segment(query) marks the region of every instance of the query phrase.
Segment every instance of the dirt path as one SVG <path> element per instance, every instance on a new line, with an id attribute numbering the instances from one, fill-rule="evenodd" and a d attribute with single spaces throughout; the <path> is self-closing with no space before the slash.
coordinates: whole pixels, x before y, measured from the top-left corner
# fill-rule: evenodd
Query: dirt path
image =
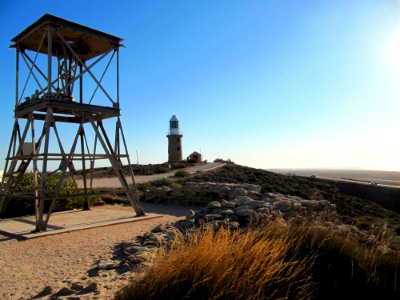
<path id="1" fill-rule="evenodd" d="M 47 299 L 50 295 L 59 294 L 58 299 L 112 299 L 116 291 L 122 286 L 126 284 L 127 280 L 136 274 L 131 272 L 118 270 L 110 270 L 98 271 L 96 267 L 98 261 L 102 259 L 115 261 L 118 254 L 118 244 L 133 242 L 134 238 L 150 230 L 159 224 L 173 222 L 185 215 L 190 208 L 189 206 L 160 205 L 144 204 L 146 212 L 162 214 L 162 218 L 153 219 L 132 223 L 128 223 L 84 230 L 21 241 L 11 240 L 0 242 L 0 299 L 32 299 L 36 296 L 41 299 Z M 70 298 L 71 286 L 81 290 L 81 295 L 72 295 L 79 298 Z M 124 209 L 131 210 L 131 207 L 108 206 L 103 209 Z M 41 291 L 48 296 L 40 297 Z M 92 292 L 97 289 L 98 294 Z"/>
<path id="2" fill-rule="evenodd" d="M 121 184 L 116 177 L 106 177 L 104 178 L 95 178 L 93 181 L 93 188 L 120 188 Z M 142 175 L 134 176 L 135 180 L 138 184 L 156 180 L 173 176 L 177 170 L 175 170 L 170 172 L 144 176 L 146 175 Z M 212 170 L 216 168 L 222 167 L 225 163 L 207 163 L 183 169 L 190 173 L 190 174 L 198 172 L 204 172 Z M 76 180 L 78 188 L 83 188 L 83 181 L 77 175 Z M 130 177 L 126 177 L 129 184 L 132 181 Z M 88 184 L 89 186 L 89 179 Z"/>

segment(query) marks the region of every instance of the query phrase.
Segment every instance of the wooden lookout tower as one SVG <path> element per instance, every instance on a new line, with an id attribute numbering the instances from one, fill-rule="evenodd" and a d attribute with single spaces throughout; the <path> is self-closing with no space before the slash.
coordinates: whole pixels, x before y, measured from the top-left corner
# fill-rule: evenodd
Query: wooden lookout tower
<path id="1" fill-rule="evenodd" d="M 119 50 L 123 39 L 58 17 L 46 14 L 13 38 L 11 47 L 16 49 L 16 76 L 15 119 L 5 163 L 4 173 L 1 184 L 0 213 L 3 213 L 8 203 L 21 199 L 30 200 L 34 203 L 36 220 L 36 231 L 46 230 L 50 215 L 54 209 L 56 201 L 62 201 L 70 197 L 83 197 L 88 200 L 91 196 L 114 193 L 122 193 L 126 194 L 136 214 L 143 215 L 144 213 L 137 199 L 137 192 L 126 143 L 120 119 L 119 78 Z M 108 163 L 120 182 L 121 188 L 104 190 L 92 188 L 95 163 L 100 160 L 99 164 Z M 32 180 L 32 191 L 21 190 L 20 183 L 26 173 Z M 63 185 L 67 179 L 75 181 L 76 186 L 82 187 L 73 192 L 64 190 Z M 84 208 L 90 208 L 87 201 Z M 52 188 L 48 183 L 53 182 Z"/>

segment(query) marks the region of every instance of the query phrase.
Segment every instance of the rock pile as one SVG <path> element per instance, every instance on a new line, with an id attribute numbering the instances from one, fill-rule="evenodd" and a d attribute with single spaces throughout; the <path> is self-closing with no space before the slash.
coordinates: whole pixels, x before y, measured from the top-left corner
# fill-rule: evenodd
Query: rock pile
<path id="1" fill-rule="evenodd" d="M 337 220 L 337 214 L 335 205 L 326 200 L 307 200 L 299 197 L 268 193 L 260 196 L 258 187 L 250 186 L 251 193 L 248 192 L 243 194 L 257 196 L 258 200 L 245 195 L 241 195 L 229 200 L 212 201 L 208 203 L 204 209 L 200 211 L 196 211 L 190 210 L 185 220 L 180 220 L 172 224 L 158 226 L 151 231 L 142 236 L 137 237 L 135 243 L 127 245 L 123 250 L 131 264 L 146 263 L 151 262 L 158 248 L 162 246 L 168 247 L 173 239 L 177 231 L 184 233 L 196 230 L 202 226 L 206 225 L 214 230 L 221 228 L 227 228 L 233 230 L 244 230 L 250 225 L 264 224 L 277 219 L 285 220 L 294 219 L 298 222 L 309 221 L 314 221 L 335 223 Z"/>
<path id="2" fill-rule="evenodd" d="M 243 184 L 227 183 L 203 182 L 188 182 L 171 188 L 166 186 L 158 187 L 154 189 L 145 191 L 145 192 L 141 200 L 143 202 L 165 203 L 182 204 L 205 204 L 212 200 L 233 199 L 239 196 L 246 196 L 255 197 L 259 195 L 261 188 L 259 185 L 248 184 L 244 183 Z"/>
<path id="3" fill-rule="evenodd" d="M 264 194 L 258 201 L 247 196 L 238 196 L 232 200 L 213 201 L 208 204 L 205 210 L 196 212 L 191 211 L 184 222 L 183 220 L 180 225 L 188 227 L 194 226 L 198 227 L 204 223 L 209 223 L 215 230 L 222 226 L 225 228 L 237 229 L 241 227 L 247 227 L 251 222 L 256 223 L 262 220 L 263 222 L 274 219 L 278 216 L 286 220 L 290 218 L 301 218 L 308 221 L 321 220 L 334 222 L 337 218 L 336 207 L 335 205 L 326 200 L 308 200 L 293 196 L 286 196 L 278 194 Z"/>

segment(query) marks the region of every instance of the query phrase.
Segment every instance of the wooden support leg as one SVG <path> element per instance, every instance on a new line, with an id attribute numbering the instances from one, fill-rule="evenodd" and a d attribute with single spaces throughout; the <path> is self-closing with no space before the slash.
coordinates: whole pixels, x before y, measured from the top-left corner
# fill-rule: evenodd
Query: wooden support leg
<path id="1" fill-rule="evenodd" d="M 87 178 L 86 169 L 85 156 L 84 158 L 85 152 L 85 147 L 84 142 L 85 134 L 83 126 L 81 129 L 80 136 L 81 147 L 82 161 L 82 172 L 84 189 L 84 193 L 87 194 Z M 85 201 L 83 203 L 83 210 L 90 210 L 90 201 L 89 197 L 85 197 Z"/>
<path id="2" fill-rule="evenodd" d="M 40 232 L 46 230 L 46 225 L 43 219 L 44 215 L 44 203 L 46 196 L 46 191 L 47 175 L 48 177 L 47 170 L 47 159 L 49 146 L 50 128 L 53 121 L 53 112 L 50 106 L 47 110 L 46 118 L 44 126 L 45 133 L 44 154 L 43 164 L 42 168 L 41 177 L 41 186 L 38 211 L 37 216 L 38 214 L 38 219 L 36 223 L 36 227 L 35 232 Z"/>
<path id="3" fill-rule="evenodd" d="M 126 192 L 126 194 L 134 210 L 138 216 L 143 216 L 144 212 L 142 207 L 140 207 L 136 191 L 133 191 L 129 186 L 122 171 L 122 166 L 121 162 L 117 160 L 114 151 L 110 145 L 109 140 L 107 143 L 101 134 L 98 128 L 92 119 L 90 122 L 100 143 L 105 151 L 108 158 L 115 173 L 123 188 Z M 98 125 L 101 126 L 101 124 Z"/>
<path id="4" fill-rule="evenodd" d="M 5 196 L 1 196 L 0 199 L 0 215 L 3 215 L 5 210 L 5 202 L 6 198 Z"/>

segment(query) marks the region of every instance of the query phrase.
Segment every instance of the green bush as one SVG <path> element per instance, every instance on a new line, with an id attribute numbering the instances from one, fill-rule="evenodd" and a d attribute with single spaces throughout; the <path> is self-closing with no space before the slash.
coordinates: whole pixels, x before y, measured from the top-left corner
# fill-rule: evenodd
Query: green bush
<path id="1" fill-rule="evenodd" d="M 189 176 L 189 173 L 185 170 L 180 170 L 176 172 L 175 173 L 175 177 L 183 178 Z"/>
<path id="2" fill-rule="evenodd" d="M 216 158 L 214 161 L 214 163 L 223 163 L 226 161 L 220 158 Z"/>
<path id="3" fill-rule="evenodd" d="M 144 170 L 142 173 L 142 175 L 153 175 L 156 173 L 152 170 Z"/>
<path id="4" fill-rule="evenodd" d="M 159 167 L 155 168 L 154 172 L 157 174 L 165 173 L 169 171 L 169 168 L 166 166 L 157 166 Z"/>
<path id="5" fill-rule="evenodd" d="M 68 210 L 76 208 L 81 208 L 86 200 L 84 197 L 75 196 L 79 193 L 78 192 L 75 182 L 71 176 L 67 176 L 63 181 L 60 191 L 59 198 L 55 201 L 54 211 L 59 211 Z M 14 199 L 18 201 L 10 201 L 5 212 L 5 216 L 14 216 L 30 214 L 34 213 L 34 200 L 30 199 Z M 35 179 L 33 171 L 24 175 L 15 186 L 14 193 L 20 193 L 28 195 L 34 195 L 35 187 Z M 46 192 L 50 195 L 54 192 L 57 186 L 60 176 L 59 174 L 54 174 L 47 177 L 46 184 Z M 102 198 L 93 195 L 89 200 L 91 204 L 99 202 Z M 50 200 L 45 202 L 45 210 L 46 212 L 51 202 Z M 38 176 L 38 188 L 40 191 L 41 181 L 40 176 Z"/>
<path id="6" fill-rule="evenodd" d="M 219 158 L 217 158 L 213 161 L 216 163 L 223 163 L 234 164 L 234 162 L 230 159 L 229 158 L 226 160 Z"/>
<path id="7" fill-rule="evenodd" d="M 137 188 L 140 192 L 144 192 L 147 190 L 151 190 L 155 188 L 156 187 L 166 186 L 171 188 L 175 186 L 176 184 L 174 181 L 167 178 L 164 178 L 157 180 L 143 183 L 139 184 L 137 184 Z"/>
<path id="8" fill-rule="evenodd" d="M 156 180 L 151 182 L 153 186 L 159 187 L 161 186 L 165 186 L 172 187 L 176 185 L 176 184 L 173 180 L 166 178 L 161 178 L 163 179 Z"/>

